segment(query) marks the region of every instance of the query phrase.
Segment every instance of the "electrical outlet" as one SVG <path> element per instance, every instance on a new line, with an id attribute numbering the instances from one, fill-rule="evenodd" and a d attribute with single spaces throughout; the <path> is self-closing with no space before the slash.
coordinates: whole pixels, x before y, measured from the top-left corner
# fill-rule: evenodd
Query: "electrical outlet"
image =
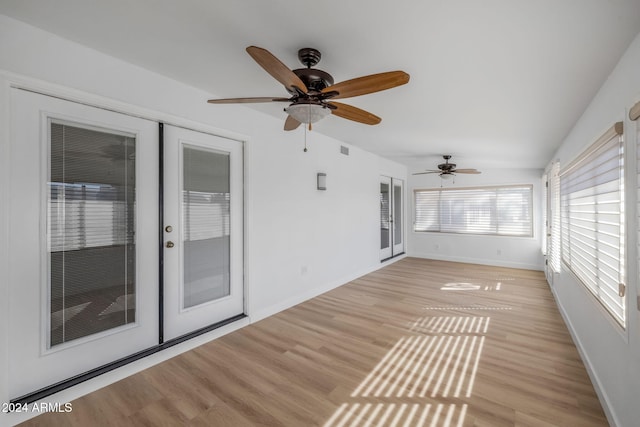
<path id="1" fill-rule="evenodd" d="M 502 254 L 502 250 L 500 249 L 497 250 L 497 255 L 501 255 Z"/>
<path id="2" fill-rule="evenodd" d="M 434 248 L 437 252 L 439 249 L 439 244 L 435 244 L 434 247 Z"/>
<path id="3" fill-rule="evenodd" d="M 308 271 L 308 267 L 306 266 L 302 266 L 300 271 L 301 273 L 301 275 L 306 275 Z"/>

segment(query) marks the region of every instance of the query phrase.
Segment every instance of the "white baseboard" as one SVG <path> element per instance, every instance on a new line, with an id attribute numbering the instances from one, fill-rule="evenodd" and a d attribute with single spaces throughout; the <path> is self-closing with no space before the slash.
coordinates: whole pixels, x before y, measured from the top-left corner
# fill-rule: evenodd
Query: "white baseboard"
<path id="1" fill-rule="evenodd" d="M 430 259 L 444 261 L 458 262 L 476 264 L 512 268 L 525 269 L 532 270 L 543 271 L 543 264 L 535 264 L 523 263 L 490 259 L 475 258 L 456 256 L 446 255 L 439 253 L 417 253 L 411 252 L 408 256 L 419 258 Z"/>

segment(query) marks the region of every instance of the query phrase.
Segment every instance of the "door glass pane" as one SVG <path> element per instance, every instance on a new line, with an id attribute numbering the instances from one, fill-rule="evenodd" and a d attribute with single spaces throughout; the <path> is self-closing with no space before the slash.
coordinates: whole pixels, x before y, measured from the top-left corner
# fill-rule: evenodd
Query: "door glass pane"
<path id="1" fill-rule="evenodd" d="M 390 243 L 390 223 L 389 219 L 390 209 L 390 185 L 386 183 L 380 183 L 380 215 L 381 243 L 381 249 L 389 248 Z"/>
<path id="2" fill-rule="evenodd" d="M 393 198 L 393 209 L 394 213 L 393 216 L 394 220 L 393 225 L 393 235 L 394 245 L 398 245 L 402 243 L 402 187 L 399 185 L 394 185 Z"/>
<path id="3" fill-rule="evenodd" d="M 183 298 L 183 308 L 187 308 L 230 295 L 230 157 L 228 153 L 215 152 L 188 146 L 183 146 L 183 204 L 182 221 L 184 257 Z"/>
<path id="4" fill-rule="evenodd" d="M 49 259 L 50 309 L 50 330 L 49 343 L 51 347 L 73 340 L 130 323 L 135 322 L 135 243 L 134 239 L 135 211 L 135 138 L 131 135 L 89 129 L 67 123 L 51 122 L 50 149 L 50 172 L 48 202 L 47 243 Z"/>

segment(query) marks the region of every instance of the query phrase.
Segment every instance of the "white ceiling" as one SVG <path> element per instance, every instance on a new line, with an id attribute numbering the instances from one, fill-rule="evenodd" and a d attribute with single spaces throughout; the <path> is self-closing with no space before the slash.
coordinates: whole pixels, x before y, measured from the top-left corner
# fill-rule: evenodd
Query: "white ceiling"
<path id="1" fill-rule="evenodd" d="M 378 126 L 367 126 L 332 116 L 314 125 L 314 130 L 409 165 L 412 171 L 434 167 L 443 154 L 452 154 L 459 168 L 543 168 L 640 29 L 640 0 L 315 0 L 178 0 L 14 0 L 0 0 L 0 13 L 28 23 L 106 53 L 205 90 L 218 97 L 287 96 L 286 91 L 251 59 L 244 49 L 251 44 L 266 48 L 291 68 L 299 68 L 297 49 L 314 46 L 324 54 L 317 67 L 331 73 L 337 82 L 382 71 L 403 70 L 412 75 L 409 84 L 391 90 L 340 101 L 363 108 L 384 118 Z M 282 104 L 257 105 L 260 110 L 285 120 Z M 211 105 L 211 115 L 219 108 L 239 108 L 226 105 Z"/>

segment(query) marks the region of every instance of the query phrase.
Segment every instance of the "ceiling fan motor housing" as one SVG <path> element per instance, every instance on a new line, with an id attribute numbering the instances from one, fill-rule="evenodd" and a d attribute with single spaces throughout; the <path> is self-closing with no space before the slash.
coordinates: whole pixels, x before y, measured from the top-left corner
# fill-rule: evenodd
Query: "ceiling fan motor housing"
<path id="1" fill-rule="evenodd" d="M 334 83 L 333 77 L 328 73 L 322 70 L 310 68 L 303 68 L 292 70 L 304 83 L 310 91 L 320 91 L 325 88 L 333 85 Z M 297 93 L 289 90 L 290 93 L 295 94 Z"/>
<path id="2" fill-rule="evenodd" d="M 443 163 L 438 165 L 438 168 L 441 170 L 446 171 L 450 171 L 456 168 L 456 164 L 446 162 L 448 163 Z"/>

